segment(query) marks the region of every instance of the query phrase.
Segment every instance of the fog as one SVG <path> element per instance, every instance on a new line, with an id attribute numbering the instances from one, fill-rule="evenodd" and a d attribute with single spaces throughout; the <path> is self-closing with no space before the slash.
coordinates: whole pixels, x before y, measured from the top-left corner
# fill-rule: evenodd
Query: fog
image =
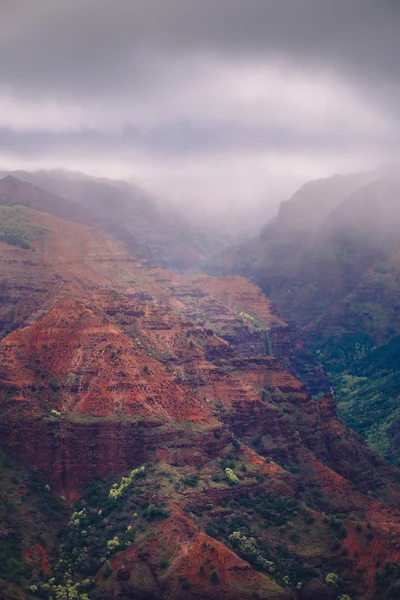
<path id="1" fill-rule="evenodd" d="M 199 215 L 220 218 L 228 211 L 243 222 L 244 215 L 254 215 L 254 223 L 270 218 L 280 200 L 286 199 L 305 181 L 339 172 L 361 171 L 383 162 L 398 160 L 400 141 L 400 65 L 398 59 L 400 24 L 400 6 L 397 0 L 341 0 L 322 2 L 318 0 L 73 0 L 61 3 L 50 0 L 0 0 L 0 169 L 69 168 L 94 175 L 129 179 L 150 192 Z"/>

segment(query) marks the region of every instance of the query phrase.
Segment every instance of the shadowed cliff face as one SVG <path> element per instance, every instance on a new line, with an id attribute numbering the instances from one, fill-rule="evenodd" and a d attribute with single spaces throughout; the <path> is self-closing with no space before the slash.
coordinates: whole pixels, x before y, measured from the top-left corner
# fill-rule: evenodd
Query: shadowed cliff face
<path id="1" fill-rule="evenodd" d="M 315 189 L 304 188 L 288 202 L 283 204 L 277 218 L 263 229 L 258 240 L 242 249 L 233 257 L 233 269 L 253 278 L 274 300 L 282 314 L 299 325 L 311 328 L 324 326 L 327 331 L 322 335 L 329 335 L 328 324 L 340 309 L 344 318 L 346 298 L 350 295 L 359 303 L 363 298 L 356 296 L 365 293 L 364 302 L 371 301 L 371 273 L 375 273 L 378 278 L 383 269 L 390 269 L 399 247 L 399 234 L 400 210 L 399 206 L 400 186 L 398 180 L 381 180 L 360 188 L 347 196 L 340 195 L 334 179 L 323 182 L 328 188 L 329 194 L 315 182 Z M 378 337 L 381 333 L 378 324 L 371 324 L 369 330 Z M 325 326 L 319 323 L 325 318 Z M 303 216 L 299 217 L 299 209 Z"/>
<path id="2" fill-rule="evenodd" d="M 258 284 L 275 302 L 282 316 L 291 323 L 292 332 L 298 329 L 317 359 L 323 363 L 335 388 L 340 414 L 386 458 L 397 465 L 400 454 L 398 432 L 398 368 L 390 358 L 390 351 L 397 348 L 396 337 L 400 330 L 399 312 L 400 186 L 398 178 L 376 180 L 369 183 L 368 175 L 360 177 L 335 177 L 306 185 L 288 201 L 282 204 L 278 217 L 261 231 L 259 239 L 223 257 L 220 272 L 239 272 Z M 307 349 L 301 342 L 294 348 L 298 375 L 314 392 L 324 390 L 310 365 Z M 387 357 L 386 362 L 379 359 L 383 354 Z"/>
<path id="3" fill-rule="evenodd" d="M 119 241 L 78 221 L 47 213 L 38 189 L 15 187 L 24 196 L 15 198 L 9 188 L 7 217 L 15 236 L 1 243 L 0 442 L 5 453 L 12 457 L 7 481 L 14 486 L 11 500 L 14 512 L 29 532 L 14 540 L 6 558 L 21 563 L 22 573 L 0 576 L 6 598 L 49 596 L 78 584 L 75 593 L 93 598 L 217 598 L 248 599 L 335 598 L 344 592 L 369 599 L 382 597 L 394 580 L 378 575 L 387 561 L 400 561 L 400 478 L 398 470 L 389 467 L 338 419 L 334 400 L 328 393 L 318 402 L 313 401 L 304 385 L 295 377 L 290 330 L 258 287 L 239 276 L 179 275 L 145 265 Z M 26 509 L 39 492 L 58 504 L 44 536 L 40 516 L 35 529 Z M 0 537 L 7 540 L 6 512 L 0 512 Z M 339 576 L 333 589 L 324 579 L 331 571 Z M 33 204 L 24 206 L 27 193 Z"/>

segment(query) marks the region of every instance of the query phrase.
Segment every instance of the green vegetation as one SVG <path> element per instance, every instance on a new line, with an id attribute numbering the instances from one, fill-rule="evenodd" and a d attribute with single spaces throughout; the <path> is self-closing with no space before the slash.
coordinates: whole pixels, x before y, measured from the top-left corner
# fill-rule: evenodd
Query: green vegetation
<path id="1" fill-rule="evenodd" d="M 317 352 L 317 357 L 322 360 L 330 372 L 334 383 L 337 402 L 340 416 L 389 462 L 400 465 L 399 447 L 397 433 L 400 416 L 400 336 L 395 336 L 385 344 L 374 348 L 371 339 L 362 333 L 356 336 L 347 336 L 340 343 L 330 339 L 326 340 Z"/>
<path id="2" fill-rule="evenodd" d="M 146 544 L 157 530 L 152 525 L 169 516 L 168 502 L 185 487 L 183 510 L 201 530 L 229 547 L 256 569 L 262 571 L 281 585 L 300 590 L 311 578 L 321 576 L 321 572 L 305 562 L 303 556 L 304 544 L 309 543 L 310 513 L 303 504 L 290 497 L 275 496 L 268 488 L 268 475 L 265 479 L 264 491 L 257 485 L 250 493 L 260 472 L 240 455 L 230 455 L 225 458 L 213 461 L 194 474 L 188 468 L 182 473 L 181 469 L 168 465 L 150 464 L 133 470 L 115 482 L 111 478 L 93 481 L 84 487 L 81 495 L 64 526 L 59 526 L 53 530 L 59 533 L 56 559 L 52 564 L 53 572 L 47 578 L 41 573 L 33 579 L 22 558 L 22 546 L 18 538 L 14 549 L 2 547 L 1 551 L 9 555 L 4 562 L 9 570 L 10 558 L 21 561 L 21 572 L 14 572 L 13 576 L 18 584 L 30 594 L 50 600 L 98 598 L 101 586 L 110 590 L 114 580 L 114 561 L 133 545 L 146 570 Z M 234 495 L 233 499 L 198 505 L 199 500 L 209 485 Z M 210 583 L 217 585 L 221 582 L 217 564 L 208 563 L 199 566 L 199 575 L 209 578 Z M 37 480 L 34 488 L 44 505 L 55 502 L 51 489 L 45 482 Z M 163 548 L 154 567 L 165 573 L 173 561 L 173 549 Z M 335 536 L 345 527 L 340 518 L 326 518 L 325 533 L 331 528 Z M 177 575 L 177 584 L 186 591 L 195 585 L 181 575 Z M 211 480 L 216 468 L 221 474 L 217 483 Z M 239 468 L 242 486 L 235 472 Z M 236 450 L 238 454 L 242 452 L 241 444 Z M 289 550 L 296 543 L 296 552 Z M 338 586 L 337 595 L 344 591 Z"/>
<path id="3" fill-rule="evenodd" d="M 147 469 L 143 466 L 132 471 L 110 487 L 110 479 L 93 481 L 84 488 L 81 498 L 76 505 L 65 528 L 61 530 L 61 537 L 58 549 L 58 560 L 55 566 L 53 576 L 47 581 L 35 583 L 38 587 L 37 594 L 46 598 L 75 598 L 79 600 L 86 600 L 86 589 L 95 587 L 94 577 L 101 573 L 102 579 L 106 580 L 112 573 L 111 560 L 117 553 L 130 547 L 135 539 L 146 533 L 150 523 L 168 517 L 169 513 L 162 503 L 155 504 L 153 499 L 157 488 L 157 480 L 147 481 Z M 159 568 L 166 568 L 167 564 L 164 560 L 164 566 Z"/>
<path id="4" fill-rule="evenodd" d="M 49 486 L 39 479 L 36 473 L 23 468 L 23 466 L 0 451 L 0 597 L 3 591 L 12 598 L 16 587 L 21 588 L 28 588 L 36 583 L 31 581 L 33 574 L 32 566 L 26 559 L 25 550 L 40 547 L 47 552 L 55 548 L 57 531 L 60 527 L 64 512 L 64 504 L 54 496 Z"/>
<path id="5" fill-rule="evenodd" d="M 227 467 L 225 469 L 225 476 L 230 486 L 231 485 L 236 485 L 240 483 L 239 479 L 235 474 L 231 468 Z"/>
<path id="6" fill-rule="evenodd" d="M 199 482 L 199 477 L 196 475 L 191 475 L 182 479 L 182 483 L 186 486 L 193 487 L 197 487 Z"/>
<path id="7" fill-rule="evenodd" d="M 85 587 L 85 582 L 81 583 L 80 582 L 73 584 L 72 579 L 67 579 L 65 584 L 52 584 L 48 583 L 40 586 L 31 585 L 29 589 L 33 594 L 39 593 L 43 597 L 55 598 L 55 600 L 89 600 L 89 596 L 83 590 Z"/>
<path id="8" fill-rule="evenodd" d="M 304 584 L 312 578 L 318 575 L 317 571 L 307 564 L 295 553 L 288 549 L 281 533 L 279 542 L 268 542 L 265 535 L 266 531 L 272 532 L 278 528 L 283 531 L 286 526 L 293 527 L 291 520 L 297 518 L 304 522 L 303 515 L 299 511 L 299 506 L 296 500 L 288 497 L 278 497 L 264 490 L 260 495 L 249 497 L 240 497 L 236 500 L 229 501 L 226 507 L 213 509 L 211 519 L 206 512 L 201 520 L 207 534 L 231 546 L 236 553 L 258 570 L 264 571 L 281 585 L 288 585 L 295 588 L 300 583 Z"/>
<path id="9" fill-rule="evenodd" d="M 269 572 L 273 572 L 275 568 L 273 562 L 267 560 L 258 546 L 257 540 L 253 537 L 249 538 L 237 531 L 235 531 L 228 538 L 231 543 L 233 548 L 244 558 L 261 569 Z"/>
<path id="10" fill-rule="evenodd" d="M 243 311 L 240 311 L 239 314 L 242 318 L 250 322 L 254 327 L 258 328 L 262 328 L 262 326 L 261 324 L 256 318 L 249 314 Z"/>
<path id="11" fill-rule="evenodd" d="M 178 581 L 180 582 L 182 589 L 189 590 L 191 587 L 191 585 L 187 578 L 183 576 L 178 576 Z"/>
<path id="12" fill-rule="evenodd" d="M 11 224 L 0 222 L 0 241 L 10 245 L 16 246 L 25 249 L 30 249 L 31 246 L 29 242 L 25 231 L 17 224 Z"/>
<path id="13" fill-rule="evenodd" d="M 144 465 L 138 469 L 132 470 L 128 477 L 122 477 L 119 484 L 115 482 L 109 492 L 109 498 L 118 499 L 133 483 L 136 478 L 144 476 L 145 470 Z"/>
<path id="14" fill-rule="evenodd" d="M 325 578 L 325 581 L 329 586 L 337 588 L 339 584 L 339 577 L 334 573 L 328 573 Z"/>
<path id="15" fill-rule="evenodd" d="M 12 207 L 0 206 L 0 241 L 10 245 L 19 247 L 25 249 L 31 249 L 30 240 L 34 232 L 32 226 L 26 224 L 23 211 L 20 207 Z"/>
<path id="16" fill-rule="evenodd" d="M 383 570 L 376 573 L 375 577 L 376 587 L 376 594 L 375 596 L 376 600 L 396 600 L 400 595 L 400 563 L 387 562 L 385 565 Z"/>

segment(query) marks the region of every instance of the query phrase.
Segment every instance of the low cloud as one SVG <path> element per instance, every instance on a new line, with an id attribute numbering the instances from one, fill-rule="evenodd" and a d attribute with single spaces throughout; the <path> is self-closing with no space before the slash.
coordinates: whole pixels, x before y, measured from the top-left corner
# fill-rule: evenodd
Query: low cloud
<path id="1" fill-rule="evenodd" d="M 234 195 L 247 202 L 256 197 L 288 193 L 293 187 L 311 177 L 371 166 L 375 163 L 393 159 L 398 155 L 400 140 L 400 69 L 397 54 L 400 8 L 396 1 L 351 0 L 326 3 L 315 0 L 205 0 L 201 3 L 190 0 L 72 0 L 66 4 L 46 0 L 0 0 L 0 167 L 72 167 L 98 174 L 132 177 L 155 192 L 171 197 L 225 202 Z"/>

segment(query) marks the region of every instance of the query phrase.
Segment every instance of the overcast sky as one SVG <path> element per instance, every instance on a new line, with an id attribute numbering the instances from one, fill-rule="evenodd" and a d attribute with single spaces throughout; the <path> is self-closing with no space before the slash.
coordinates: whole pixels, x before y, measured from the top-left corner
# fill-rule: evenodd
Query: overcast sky
<path id="1" fill-rule="evenodd" d="M 400 145 L 400 0 L 0 0 L 0 168 L 66 167 L 101 175 L 130 177 L 148 189 L 172 197 L 243 202 L 285 194 L 305 180 L 341 171 L 357 170 L 380 162 L 398 161 Z"/>

